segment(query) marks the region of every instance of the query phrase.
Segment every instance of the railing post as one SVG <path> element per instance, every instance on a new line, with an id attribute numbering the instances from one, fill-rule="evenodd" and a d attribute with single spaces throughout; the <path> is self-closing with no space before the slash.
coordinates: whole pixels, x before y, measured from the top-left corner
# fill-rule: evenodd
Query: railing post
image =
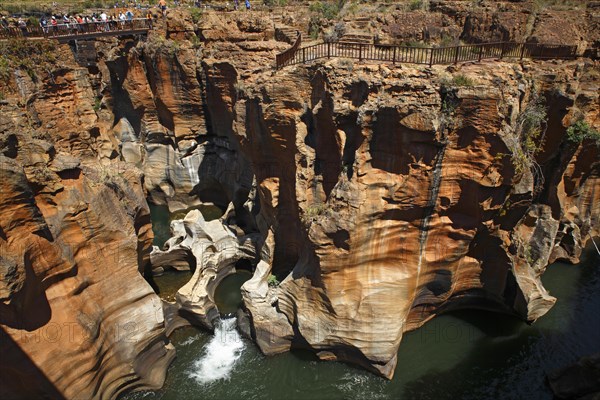
<path id="1" fill-rule="evenodd" d="M 331 42 L 328 42 L 327 45 L 327 57 L 328 59 L 331 58 Z"/>
<path id="2" fill-rule="evenodd" d="M 359 44 L 359 61 L 362 61 L 362 44 Z"/>
<path id="3" fill-rule="evenodd" d="M 430 56 L 430 60 L 429 64 L 430 68 L 433 64 L 433 58 L 434 48 L 430 48 L 430 52 L 431 52 Z"/>
<path id="4" fill-rule="evenodd" d="M 304 64 L 306 62 L 306 58 L 305 53 L 306 48 L 302 48 L 302 59 Z"/>
<path id="5" fill-rule="evenodd" d="M 393 48 L 393 64 L 395 64 L 396 58 L 396 52 L 397 48 L 395 45 Z"/>
<path id="6" fill-rule="evenodd" d="M 481 43 L 479 48 L 478 63 L 479 61 L 480 63 L 482 58 L 484 45 L 482 44 Z"/>
<path id="7" fill-rule="evenodd" d="M 457 46 L 456 46 L 455 50 L 455 54 L 454 63 L 456 65 L 458 61 L 459 52 L 459 48 L 461 47 Z"/>
<path id="8" fill-rule="evenodd" d="M 502 59 L 505 51 L 505 42 L 502 42 L 501 46 L 501 50 L 500 59 Z"/>
<path id="9" fill-rule="evenodd" d="M 523 58 L 524 53 L 525 55 L 525 43 L 521 43 L 521 54 L 519 58 L 521 61 Z"/>

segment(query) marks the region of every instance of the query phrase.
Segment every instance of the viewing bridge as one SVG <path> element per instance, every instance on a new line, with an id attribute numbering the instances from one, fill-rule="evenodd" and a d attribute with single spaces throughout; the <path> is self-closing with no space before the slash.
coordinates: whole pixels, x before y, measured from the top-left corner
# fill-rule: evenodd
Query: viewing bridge
<path id="1" fill-rule="evenodd" d="M 34 26 L 16 27 L 0 28 L 0 39 L 24 38 L 27 39 L 55 39 L 61 42 L 67 42 L 71 40 L 83 40 L 92 39 L 105 36 L 119 36 L 145 34 L 152 28 L 152 20 L 144 18 L 132 19 L 134 20 L 81 23 L 63 23 L 52 26 L 49 21 L 48 27 Z"/>
<path id="2" fill-rule="evenodd" d="M 276 56 L 276 68 L 279 69 L 289 65 L 302 64 L 315 60 L 325 58 L 341 58 L 356 59 L 360 61 L 378 61 L 392 63 L 406 63 L 431 65 L 438 64 L 455 64 L 459 62 L 478 61 L 485 59 L 573 59 L 577 57 L 577 46 L 529 43 L 504 42 L 471 44 L 442 47 L 414 47 L 345 42 L 326 42 L 302 47 L 302 36 L 299 32 L 296 41 L 290 48 Z"/>

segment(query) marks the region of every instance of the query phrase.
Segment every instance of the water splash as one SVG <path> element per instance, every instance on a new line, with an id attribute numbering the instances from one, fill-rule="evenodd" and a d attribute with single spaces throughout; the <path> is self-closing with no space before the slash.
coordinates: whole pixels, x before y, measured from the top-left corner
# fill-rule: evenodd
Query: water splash
<path id="1" fill-rule="evenodd" d="M 193 370 L 189 372 L 189 376 L 201 384 L 207 384 L 216 381 L 229 378 L 236 362 L 240 357 L 245 346 L 236 328 L 236 319 L 233 318 L 219 320 L 215 329 L 215 335 L 206 346 L 203 353 L 200 358 L 195 361 L 193 365 Z"/>

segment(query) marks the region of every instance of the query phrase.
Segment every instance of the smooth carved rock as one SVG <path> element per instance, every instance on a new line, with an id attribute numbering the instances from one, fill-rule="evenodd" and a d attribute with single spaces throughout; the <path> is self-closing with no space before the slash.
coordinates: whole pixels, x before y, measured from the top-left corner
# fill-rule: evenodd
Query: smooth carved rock
<path id="1" fill-rule="evenodd" d="M 138 170 L 116 166 L 101 168 L 79 166 L 79 161 L 67 156 L 54 157 L 50 147 L 26 146 L 20 149 L 16 161 L 0 155 L 0 213 L 3 217 L 0 221 L 0 306 L 0 395 L 5 398 L 28 397 L 79 398 L 114 398 L 125 391 L 135 388 L 157 389 L 163 384 L 166 368 L 174 356 L 174 348 L 166 338 L 161 302 L 141 274 L 148 262 L 152 237 L 149 215 Z M 46 182 L 39 180 L 37 172 L 42 163 L 66 177 L 48 174 Z M 18 140 L 25 143 L 31 139 L 19 135 Z M 46 189 L 58 185 L 62 188 L 58 191 Z"/>
<path id="2" fill-rule="evenodd" d="M 232 112 L 234 132 L 244 152 L 254 165 L 261 208 L 258 225 L 266 238 L 255 276 L 243 286 L 243 295 L 258 344 L 267 355 L 287 350 L 294 337 L 305 343 L 322 358 L 350 361 L 391 378 L 403 333 L 415 329 L 443 311 L 472 306 L 514 314 L 529 322 L 542 316 L 556 300 L 546 293 L 539 278 L 557 245 L 564 249 L 563 257 L 575 261 L 577 245 L 568 247 L 569 240 L 577 237 L 575 227 L 598 233 L 597 208 L 598 169 L 589 157 L 598 154 L 597 146 L 579 147 L 576 153 L 555 151 L 566 136 L 560 117 L 568 114 L 566 107 L 553 110 L 547 134 L 551 136 L 540 156 L 562 164 L 556 177 L 557 186 L 547 186 L 544 200 L 533 199 L 539 180 L 526 168 L 517 174 L 511 159 L 515 120 L 528 101 L 530 75 L 551 72 L 519 71 L 512 65 L 495 63 L 493 72 L 486 66 L 463 66 L 460 71 L 476 81 L 476 87 L 452 87 L 441 93 L 430 76 L 447 74 L 443 66 L 427 70 L 405 66 L 396 71 L 369 65 L 349 71 L 334 60 L 322 66 L 292 68 L 279 72 L 280 85 L 262 84 L 259 78 L 253 91 L 262 97 L 232 98 L 226 76 L 236 77 L 224 63 L 206 64 L 207 80 L 215 79 L 214 90 L 222 90 L 221 110 Z M 574 64 L 564 64 L 554 86 L 573 82 Z M 269 289 L 265 279 L 273 272 L 283 281 L 277 289 Z M 571 178 L 585 172 L 589 176 L 578 193 Z M 598 110 L 594 102 L 585 111 L 592 121 Z M 595 96 L 594 91 L 582 90 L 581 97 Z"/>
<path id="3" fill-rule="evenodd" d="M 255 246 L 258 238 L 258 234 L 243 235 L 239 237 L 220 219 L 206 221 L 199 210 L 191 210 L 183 220 L 176 220 L 171 222 L 171 230 L 172 236 L 165 244 L 164 251 L 154 247 L 151 257 L 153 264 L 153 268 L 168 266 L 181 262 L 191 255 L 195 258 L 196 269 L 188 283 L 177 292 L 176 301 L 182 313 L 189 319 L 212 330 L 214 321 L 219 315 L 214 299 L 215 289 L 226 276 L 235 273 L 235 263 L 241 259 L 255 260 L 256 256 Z"/>

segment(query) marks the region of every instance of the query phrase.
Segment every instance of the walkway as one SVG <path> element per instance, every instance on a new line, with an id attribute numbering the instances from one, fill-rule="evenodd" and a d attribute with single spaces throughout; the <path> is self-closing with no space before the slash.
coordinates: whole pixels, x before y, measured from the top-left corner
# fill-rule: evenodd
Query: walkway
<path id="1" fill-rule="evenodd" d="M 22 38 L 31 39 L 56 39 L 60 41 L 67 41 L 77 39 L 90 39 L 103 36 L 118 36 L 138 34 L 146 34 L 152 27 L 152 21 L 143 18 L 127 21 L 97 22 L 77 24 L 61 24 L 54 26 L 49 26 L 45 29 L 40 26 L 30 26 L 23 28 L 14 27 L 4 28 L 0 28 L 0 39 Z"/>
<path id="2" fill-rule="evenodd" d="M 408 47 L 393 45 L 383 45 L 341 42 L 321 43 L 301 48 L 302 37 L 300 32 L 296 41 L 290 48 L 276 56 L 276 69 L 291 65 L 304 63 L 323 58 L 330 58 L 334 57 L 394 63 L 407 63 L 432 65 L 437 64 L 450 64 L 468 61 L 480 61 L 484 59 L 494 59 L 513 58 L 522 59 L 526 58 L 535 59 L 572 59 L 577 57 L 577 46 L 528 43 L 502 42 L 464 45 L 445 47 Z"/>

